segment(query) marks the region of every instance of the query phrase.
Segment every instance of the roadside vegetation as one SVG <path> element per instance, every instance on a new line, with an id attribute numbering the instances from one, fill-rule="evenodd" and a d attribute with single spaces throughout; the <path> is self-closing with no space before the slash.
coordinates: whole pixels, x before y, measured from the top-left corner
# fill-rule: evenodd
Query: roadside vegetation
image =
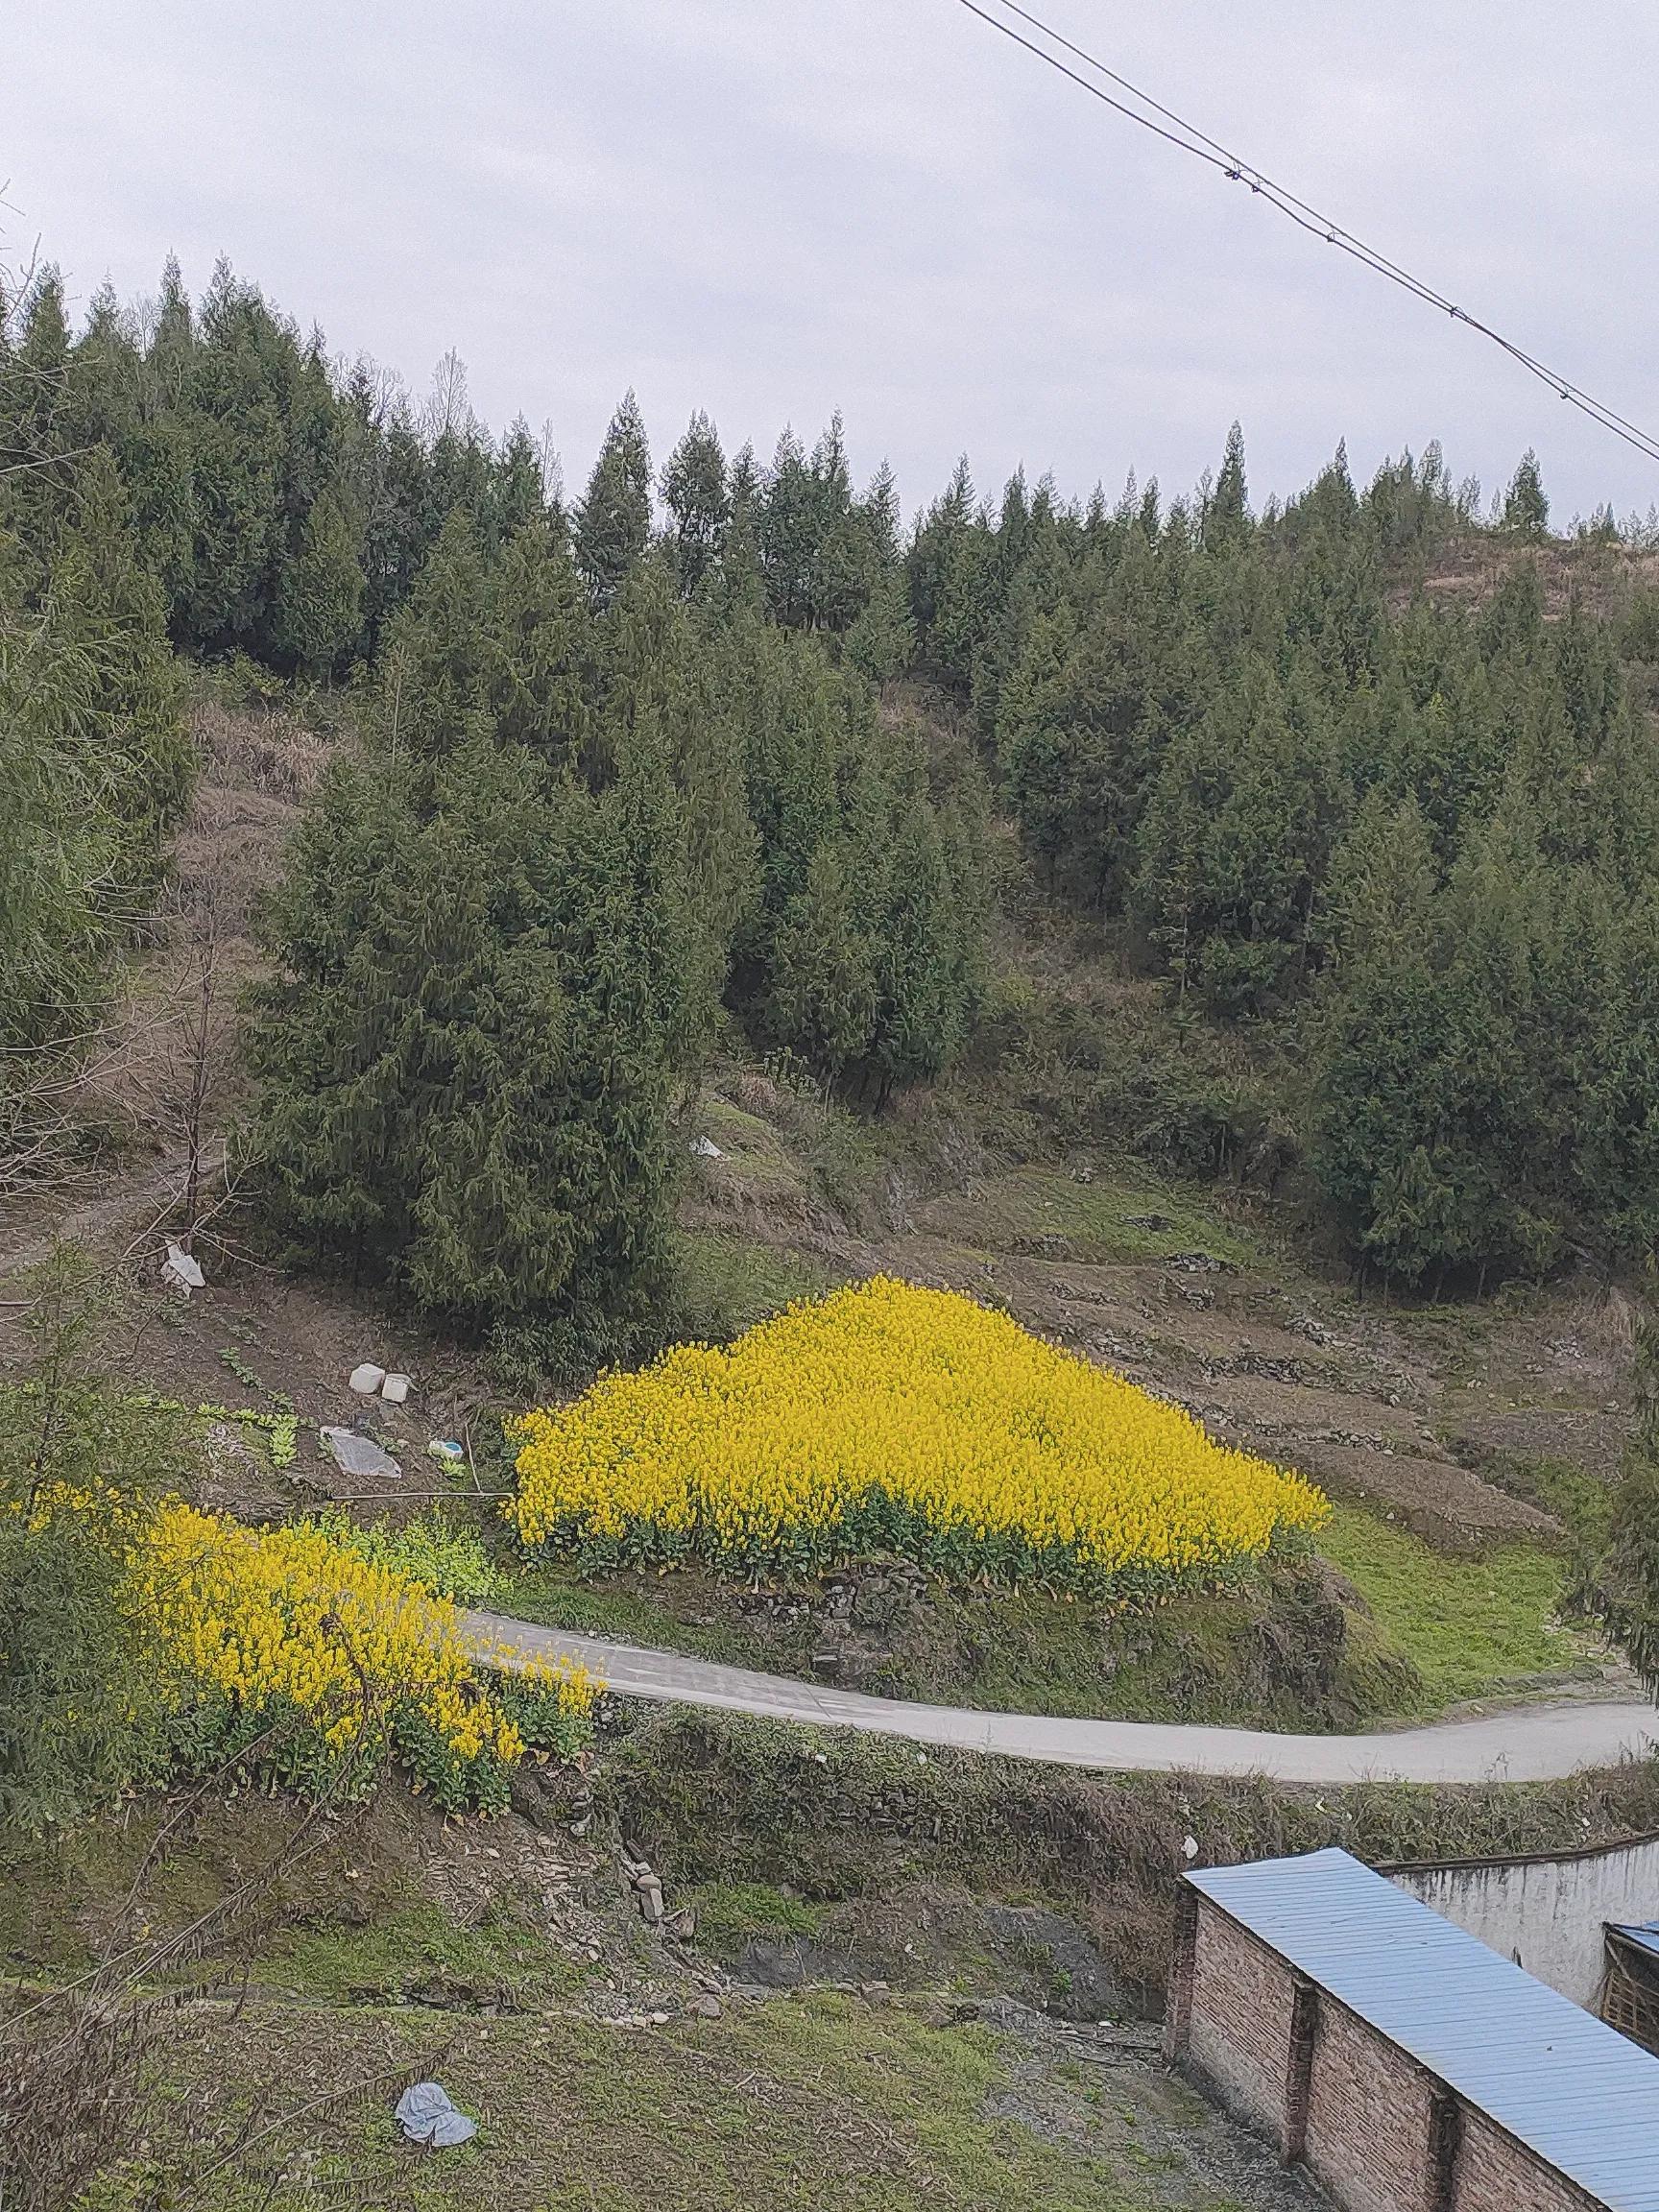
<path id="1" fill-rule="evenodd" d="M 1583 1625 L 1567 1623 L 1572 1565 L 1567 1551 L 1516 1542 L 1467 1557 L 1451 1556 L 1368 1512 L 1338 1506 L 1320 1539 L 1322 1551 L 1360 1594 L 1379 1630 L 1407 1658 L 1421 1687 L 1421 1711 L 1437 1711 L 1457 1702 L 1524 1688 L 1542 1688 L 1577 1674 L 1594 1673 L 1593 1644 Z"/>
<path id="2" fill-rule="evenodd" d="M 137 1785 L 229 1772 L 277 1780 L 316 1797 L 361 1794 L 399 1761 L 450 1811 L 504 1806 L 511 1773 L 529 1748 L 572 1757 L 587 1741 L 597 1685 L 573 1665 L 493 1681 L 464 1641 L 454 1603 L 441 1585 L 454 1580 L 454 1545 L 421 1543 L 421 1530 L 342 1532 L 315 1520 L 265 1529 L 201 1510 L 182 1496 L 201 1451 L 181 1415 L 122 1394 L 88 1364 L 100 1287 L 81 1257 L 64 1250 L 30 1280 L 37 1365 L 26 1382 L 0 1388 L 0 1821 L 35 1832 L 83 1817 Z"/>

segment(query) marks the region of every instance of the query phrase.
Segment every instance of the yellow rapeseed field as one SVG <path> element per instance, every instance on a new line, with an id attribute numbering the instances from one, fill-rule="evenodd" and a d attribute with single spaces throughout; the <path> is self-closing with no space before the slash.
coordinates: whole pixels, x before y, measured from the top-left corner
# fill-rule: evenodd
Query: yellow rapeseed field
<path id="1" fill-rule="evenodd" d="M 314 1523 L 259 1529 L 169 1495 L 152 1499 L 93 1483 L 54 1482 L 10 1507 L 40 1530 L 59 1515 L 73 1515 L 122 1563 L 121 1607 L 145 1634 L 166 1711 L 200 1723 L 190 1737 L 194 1755 L 210 1762 L 272 1719 L 284 1724 L 286 1768 L 317 1778 L 366 1733 L 372 1767 L 392 1746 L 453 1806 L 500 1804 L 506 1795 L 503 1770 L 522 1758 L 526 1745 L 577 1743 L 603 1683 L 572 1660 L 523 1666 L 468 1645 L 456 1605 L 396 1566 L 376 1561 Z"/>
<path id="2" fill-rule="evenodd" d="M 511 1764 L 524 1748 L 517 1729 L 480 1687 L 475 1664 L 460 1634 L 456 1609 L 390 1567 L 374 1565 L 312 1525 L 261 1530 L 171 1499 L 158 1507 L 132 1552 L 132 1584 L 138 1613 L 187 1687 L 208 1685 L 245 1710 L 261 1710 L 278 1699 L 317 1726 L 330 1748 L 343 1748 L 366 1719 L 395 1700 L 411 1702 L 457 1758 L 470 1762 L 488 1750 Z"/>
<path id="3" fill-rule="evenodd" d="M 879 1278 L 787 1309 L 723 1349 L 685 1344 L 639 1372 L 606 1375 L 575 1405 L 529 1413 L 517 1424 L 518 1488 L 507 1510 L 525 1545 L 559 1544 L 592 1564 L 698 1557 L 743 1572 L 810 1568 L 888 1550 L 959 1579 L 1039 1580 L 1101 1593 L 1146 1598 L 1224 1575 L 1262 1555 L 1284 1531 L 1313 1529 L 1329 1511 L 1321 1493 L 1298 1476 L 1214 1442 L 1192 1417 L 964 1297 Z"/>

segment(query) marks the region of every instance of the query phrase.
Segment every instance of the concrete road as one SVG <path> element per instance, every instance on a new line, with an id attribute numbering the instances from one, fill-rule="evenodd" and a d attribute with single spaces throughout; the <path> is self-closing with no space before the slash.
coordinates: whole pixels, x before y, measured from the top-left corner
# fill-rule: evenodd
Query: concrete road
<path id="1" fill-rule="evenodd" d="M 1611 1701 L 1525 1704 L 1431 1726 L 1355 1736 L 1298 1735 L 1206 1726 L 1034 1717 L 902 1702 L 720 1665 L 669 1651 L 638 1648 L 475 1611 L 463 1617 L 479 1648 L 503 1663 L 568 1654 L 603 1675 L 616 1695 L 892 1735 L 921 1743 L 966 1748 L 1104 1770 L 1181 1771 L 1238 1776 L 1261 1775 L 1294 1783 L 1334 1785 L 1368 1780 L 1424 1783 L 1551 1779 L 1659 1750 L 1659 1712 L 1647 1703 Z"/>

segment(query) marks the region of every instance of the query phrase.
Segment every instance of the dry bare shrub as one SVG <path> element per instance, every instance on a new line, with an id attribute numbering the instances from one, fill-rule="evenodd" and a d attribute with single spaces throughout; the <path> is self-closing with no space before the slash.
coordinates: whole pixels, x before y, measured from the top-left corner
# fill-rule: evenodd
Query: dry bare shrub
<path id="1" fill-rule="evenodd" d="M 321 774 L 328 750 L 327 741 L 288 709 L 237 708 L 210 699 L 199 702 L 192 718 L 207 783 L 263 791 L 297 806 L 308 796 Z"/>
<path id="2" fill-rule="evenodd" d="M 214 2040 L 234 2025 L 246 2003 L 251 1963 L 290 1916 L 286 1900 L 298 1875 L 320 1857 L 339 1855 L 352 1829 L 335 1810 L 360 1795 L 351 1761 L 343 1762 L 330 1789 L 296 1815 L 272 1850 L 237 1885 L 185 1924 L 156 1934 L 151 1925 L 153 1877 L 250 1756 L 280 1754 L 277 1727 L 189 1791 L 165 1819 L 103 1936 L 93 1966 L 74 1979 L 43 1987 L 20 1979 L 0 2000 L 0 2206 L 7 2212 L 75 2212 L 96 2181 L 124 2212 L 166 2212 L 202 2202 L 214 2181 L 232 2175 L 247 2202 L 263 2206 L 298 2190 L 315 2207 L 362 2207 L 372 2200 L 362 2177 L 349 2170 L 328 2180 L 317 2176 L 305 2135 L 377 2092 L 392 2094 L 432 2071 L 442 2054 L 336 2084 L 324 2094 L 294 2103 L 269 2080 L 245 2104 L 227 2083 Z"/>

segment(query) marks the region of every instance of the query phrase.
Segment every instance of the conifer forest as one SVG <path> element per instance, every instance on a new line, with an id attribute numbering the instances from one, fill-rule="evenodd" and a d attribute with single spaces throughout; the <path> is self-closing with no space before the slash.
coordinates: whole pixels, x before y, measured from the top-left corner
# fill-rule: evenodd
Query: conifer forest
<path id="1" fill-rule="evenodd" d="M 225 266 L 196 303 L 172 265 L 141 308 L 101 292 L 76 330 L 50 268 L 7 299 L 0 366 L 0 733 L 8 803 L 0 834 L 0 1107 L 10 1149 L 26 1155 L 40 1068 L 74 1054 L 156 891 L 193 771 L 182 713 L 189 665 L 228 661 L 346 700 L 353 732 L 315 791 L 264 921 L 269 963 L 247 1008 L 259 1190 L 288 1242 L 314 1262 L 371 1271 L 468 1328 L 636 1325 L 659 1291 L 668 1200 L 666 1123 L 677 1088 L 723 1040 L 777 1055 L 869 1115 L 960 1066 L 1018 1051 L 1022 1008 L 996 984 L 995 943 L 1037 904 L 1103 932 L 1126 972 L 1162 979 L 1167 1028 L 1098 1090 L 1104 1134 L 1184 1174 L 1292 1173 L 1311 1234 L 1358 1275 L 1414 1288 L 1544 1274 L 1581 1252 L 1628 1262 L 1659 1230 L 1659 757 L 1652 730 L 1659 601 L 1606 512 L 1577 527 L 1572 586 L 1559 587 L 1547 497 L 1530 455 L 1488 509 L 1429 448 L 1356 484 L 1341 451 L 1297 497 L 1254 505 L 1237 426 L 1197 493 L 1063 498 L 1046 477 L 982 492 L 965 461 L 907 524 L 889 470 L 854 482 L 839 420 L 759 459 L 701 415 L 660 448 L 629 395 L 578 490 L 520 422 L 494 438 L 471 416 L 456 363 L 421 409 L 369 362 L 346 368 Z M 1472 549 L 1499 579 L 1479 595 L 1433 588 Z"/>

